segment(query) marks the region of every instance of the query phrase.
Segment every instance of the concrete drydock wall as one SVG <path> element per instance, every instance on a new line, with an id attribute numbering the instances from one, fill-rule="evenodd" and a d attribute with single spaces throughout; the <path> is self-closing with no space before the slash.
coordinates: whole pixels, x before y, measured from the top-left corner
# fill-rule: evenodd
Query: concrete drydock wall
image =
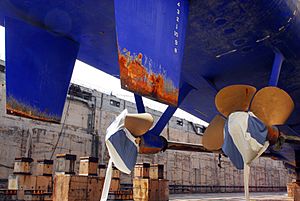
<path id="1" fill-rule="evenodd" d="M 81 87 L 75 86 L 76 91 L 71 93 L 65 104 L 65 109 L 61 124 L 56 124 L 48 123 L 7 115 L 5 109 L 5 83 L 4 74 L 0 72 L 0 179 L 5 181 L 10 173 L 12 173 L 12 168 L 15 157 L 30 156 L 35 159 L 50 159 L 51 155 L 59 153 L 71 153 L 80 156 L 94 155 L 99 157 L 101 163 L 107 163 L 108 157 L 104 142 L 105 130 L 113 120 L 123 109 L 127 108 L 131 112 L 136 112 L 134 104 L 109 95 L 103 94 L 99 92 Z M 241 191 L 243 183 L 243 176 L 242 172 L 235 169 L 226 158 L 221 158 L 221 168 L 218 167 L 219 162 L 218 155 L 214 154 L 184 152 L 168 150 L 166 152 L 153 155 L 140 155 L 138 160 L 139 162 L 162 163 L 165 165 L 165 177 L 170 180 L 171 192 L 197 191 L 204 192 L 222 191 L 220 192 Z M 257 191 L 264 190 L 280 190 L 280 186 L 284 188 L 287 182 L 291 180 L 291 176 L 281 161 L 276 161 L 265 158 L 261 158 L 255 162 L 251 171 L 251 180 L 250 182 L 251 190 Z M 189 122 L 176 117 L 173 117 L 162 133 L 169 140 L 193 143 L 201 143 L 201 129 Z M 156 122 L 162 113 L 147 108 L 147 111 L 153 115 Z M 122 175 L 121 182 L 131 184 L 131 176 Z M 77 162 L 77 170 L 79 166 Z"/>

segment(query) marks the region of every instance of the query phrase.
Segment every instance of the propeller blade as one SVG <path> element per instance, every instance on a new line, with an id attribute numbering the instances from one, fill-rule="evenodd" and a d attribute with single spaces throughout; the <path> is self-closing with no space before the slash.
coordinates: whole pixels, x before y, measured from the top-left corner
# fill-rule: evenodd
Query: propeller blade
<path id="1" fill-rule="evenodd" d="M 220 113 L 226 117 L 228 117 L 232 112 L 239 111 L 247 111 L 250 105 L 250 103 L 256 91 L 256 88 L 252 86 L 248 85 L 232 85 L 224 88 L 220 90 L 217 94 L 215 98 L 215 104 L 217 109 Z"/>
<path id="2" fill-rule="evenodd" d="M 127 128 L 133 136 L 138 137 L 142 136 L 143 135 L 152 127 L 154 121 L 153 116 L 147 113 L 141 113 L 139 114 L 127 114 L 125 118 L 125 128 Z"/>
<path id="3" fill-rule="evenodd" d="M 292 112 L 294 108 L 294 103 L 292 99 L 289 95 L 288 93 L 281 89 L 276 87 L 265 87 L 257 92 L 253 99 L 250 109 L 258 118 L 268 126 L 276 125 L 280 125 L 284 124 Z"/>
<path id="4" fill-rule="evenodd" d="M 225 123 L 225 119 L 220 115 L 216 115 L 209 125 L 206 129 L 203 135 L 202 139 L 202 143 L 205 148 L 210 151 L 215 151 L 220 150 L 224 142 L 224 133 L 223 131 Z"/>

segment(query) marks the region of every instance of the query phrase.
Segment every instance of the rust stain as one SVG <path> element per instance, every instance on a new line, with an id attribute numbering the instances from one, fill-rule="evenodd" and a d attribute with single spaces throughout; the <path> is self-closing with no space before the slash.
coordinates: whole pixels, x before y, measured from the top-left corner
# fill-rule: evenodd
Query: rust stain
<path id="1" fill-rule="evenodd" d="M 174 86 L 172 80 L 168 79 L 161 73 L 157 74 L 153 72 L 148 72 L 147 68 L 142 64 L 143 55 L 140 52 L 136 57 L 131 56 L 129 51 L 123 54 L 119 50 L 118 56 L 120 67 L 120 75 L 121 83 L 122 87 L 128 90 L 133 91 L 142 95 L 154 98 L 162 102 L 176 106 L 178 102 L 179 89 Z"/>
<path id="2" fill-rule="evenodd" d="M 29 106 L 18 101 L 12 97 L 10 95 L 7 100 L 6 107 L 7 113 L 10 114 L 22 117 L 24 117 L 32 119 L 37 120 L 54 123 L 60 123 L 60 118 L 53 115 L 50 115 L 45 112 L 42 112 L 40 111 L 36 108 Z"/>

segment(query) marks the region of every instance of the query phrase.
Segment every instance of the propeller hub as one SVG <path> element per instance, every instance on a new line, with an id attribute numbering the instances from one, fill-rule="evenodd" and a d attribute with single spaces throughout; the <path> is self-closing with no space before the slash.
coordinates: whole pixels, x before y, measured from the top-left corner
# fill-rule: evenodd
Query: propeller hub
<path id="1" fill-rule="evenodd" d="M 279 129 L 275 126 L 270 126 L 266 127 L 268 128 L 267 140 L 269 141 L 270 145 L 272 145 L 276 144 L 276 143 L 278 140 L 280 134 Z"/>

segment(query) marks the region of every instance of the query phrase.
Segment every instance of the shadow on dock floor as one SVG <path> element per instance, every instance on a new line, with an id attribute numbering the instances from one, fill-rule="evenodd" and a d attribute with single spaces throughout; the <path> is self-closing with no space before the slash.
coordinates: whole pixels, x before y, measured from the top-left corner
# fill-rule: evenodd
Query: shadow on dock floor
<path id="1" fill-rule="evenodd" d="M 174 194 L 170 195 L 170 201 L 240 201 L 245 200 L 244 195 L 243 193 L 211 193 L 207 194 Z M 294 200 L 288 197 L 286 192 L 265 192 L 253 193 L 254 192 L 250 193 L 251 199 L 251 201 L 292 201 Z"/>

